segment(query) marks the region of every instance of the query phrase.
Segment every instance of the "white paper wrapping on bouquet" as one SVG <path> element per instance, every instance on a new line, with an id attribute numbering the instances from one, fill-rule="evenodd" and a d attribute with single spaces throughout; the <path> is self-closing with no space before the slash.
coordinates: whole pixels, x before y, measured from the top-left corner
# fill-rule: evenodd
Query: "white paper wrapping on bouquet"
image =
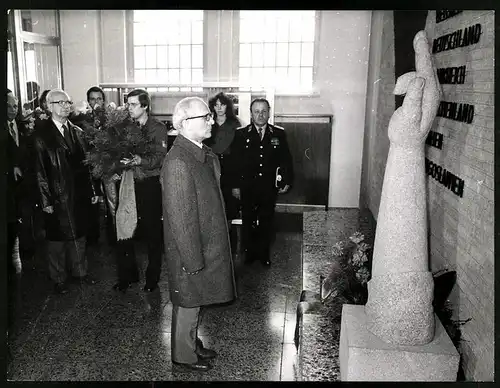
<path id="1" fill-rule="evenodd" d="M 132 238 L 137 225 L 137 212 L 135 192 L 134 174 L 133 171 L 125 170 L 122 175 L 119 195 L 118 208 L 116 212 L 116 220 L 117 240 L 123 240 Z"/>

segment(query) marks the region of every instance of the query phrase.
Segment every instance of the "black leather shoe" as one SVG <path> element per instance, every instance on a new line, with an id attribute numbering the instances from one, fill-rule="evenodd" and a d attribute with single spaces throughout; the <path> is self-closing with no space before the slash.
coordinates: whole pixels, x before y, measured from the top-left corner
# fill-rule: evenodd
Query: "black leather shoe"
<path id="1" fill-rule="evenodd" d="M 172 360 L 172 363 L 177 366 L 179 366 L 183 368 L 191 370 L 196 371 L 204 372 L 209 370 L 212 369 L 212 365 L 211 365 L 206 361 L 199 359 L 198 360 L 198 361 L 194 363 L 179 363 L 175 361 Z"/>
<path id="2" fill-rule="evenodd" d="M 69 291 L 65 283 L 57 283 L 55 286 L 55 292 L 59 294 L 65 294 Z"/>
<path id="3" fill-rule="evenodd" d="M 143 289 L 146 292 L 150 292 L 148 293 L 155 291 L 158 287 L 158 285 L 157 284 L 152 286 L 146 284 Z"/>
<path id="4" fill-rule="evenodd" d="M 205 348 L 201 339 L 197 338 L 196 341 L 196 348 L 195 352 L 198 356 L 200 358 L 203 360 L 207 360 L 215 358 L 219 354 L 213 350 Z"/>
<path id="5" fill-rule="evenodd" d="M 128 282 L 120 282 L 118 283 L 117 283 L 113 286 L 113 290 L 117 290 L 123 292 L 124 292 L 129 288 L 131 284 Z"/>
<path id="6" fill-rule="evenodd" d="M 213 359 L 217 357 L 217 352 L 213 350 L 205 348 L 201 348 L 196 350 L 196 353 L 200 359 L 205 360 Z"/>

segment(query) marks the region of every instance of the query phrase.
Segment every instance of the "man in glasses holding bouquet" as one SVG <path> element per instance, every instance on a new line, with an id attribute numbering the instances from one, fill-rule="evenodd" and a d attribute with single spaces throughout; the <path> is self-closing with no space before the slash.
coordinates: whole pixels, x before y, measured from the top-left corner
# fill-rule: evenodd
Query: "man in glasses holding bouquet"
<path id="1" fill-rule="evenodd" d="M 130 129 L 136 134 L 141 134 L 149 146 L 149 152 L 145 154 L 135 154 L 126 156 L 120 161 L 125 168 L 138 167 L 142 174 L 141 179 L 135 176 L 134 183 L 135 205 L 137 224 L 132 238 L 126 239 L 118 236 L 117 251 L 118 283 L 112 288 L 124 292 L 134 283 L 139 282 L 139 271 L 136 258 L 134 240 L 136 238 L 145 242 L 147 246 L 148 264 L 145 275 L 145 283 L 143 290 L 147 292 L 152 292 L 156 290 L 160 279 L 163 247 L 162 200 L 161 186 L 159 178 L 162 162 L 167 152 L 167 143 L 168 139 L 166 126 L 151 115 L 151 99 L 149 93 L 142 89 L 135 89 L 128 94 L 126 106 L 131 118 L 136 124 Z M 120 229 L 121 218 L 119 205 L 116 216 L 117 229 Z M 127 183 L 121 180 L 120 187 Z"/>

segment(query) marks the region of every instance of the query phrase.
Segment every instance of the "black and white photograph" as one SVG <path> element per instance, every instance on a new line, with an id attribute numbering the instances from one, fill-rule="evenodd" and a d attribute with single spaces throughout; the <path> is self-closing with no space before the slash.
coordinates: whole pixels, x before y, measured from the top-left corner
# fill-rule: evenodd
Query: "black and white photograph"
<path id="1" fill-rule="evenodd" d="M 2 133 L 4 169 L 6 270 L 5 333 L 6 378 L 8 383 L 142 381 L 153 387 L 162 382 L 272 381 L 282 382 L 494 382 L 495 367 L 494 302 L 494 208 L 495 10 L 258 9 L 175 9 L 6 9 L 6 116 Z"/>

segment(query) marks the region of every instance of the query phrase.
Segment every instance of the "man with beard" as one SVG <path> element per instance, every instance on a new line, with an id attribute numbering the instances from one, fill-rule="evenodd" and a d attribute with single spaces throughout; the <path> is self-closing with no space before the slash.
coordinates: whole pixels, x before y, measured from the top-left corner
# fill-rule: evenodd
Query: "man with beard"
<path id="1" fill-rule="evenodd" d="M 90 110 L 85 114 L 77 114 L 77 112 L 73 112 L 70 115 L 70 120 L 76 125 L 82 128 L 84 132 L 88 132 L 89 128 L 100 128 L 104 124 L 105 114 L 105 97 L 104 92 L 99 86 L 93 86 L 86 91 L 87 102 L 90 108 Z M 87 235 L 87 242 L 88 246 L 98 243 L 100 236 L 100 207 L 98 202 L 97 204 L 91 206 L 89 216 L 89 229 Z M 114 242 L 111 231 L 112 227 L 112 221 L 107 217 L 108 237 L 108 242 Z M 100 180 L 94 180 L 93 181 L 94 187 L 101 187 L 102 184 Z"/>

